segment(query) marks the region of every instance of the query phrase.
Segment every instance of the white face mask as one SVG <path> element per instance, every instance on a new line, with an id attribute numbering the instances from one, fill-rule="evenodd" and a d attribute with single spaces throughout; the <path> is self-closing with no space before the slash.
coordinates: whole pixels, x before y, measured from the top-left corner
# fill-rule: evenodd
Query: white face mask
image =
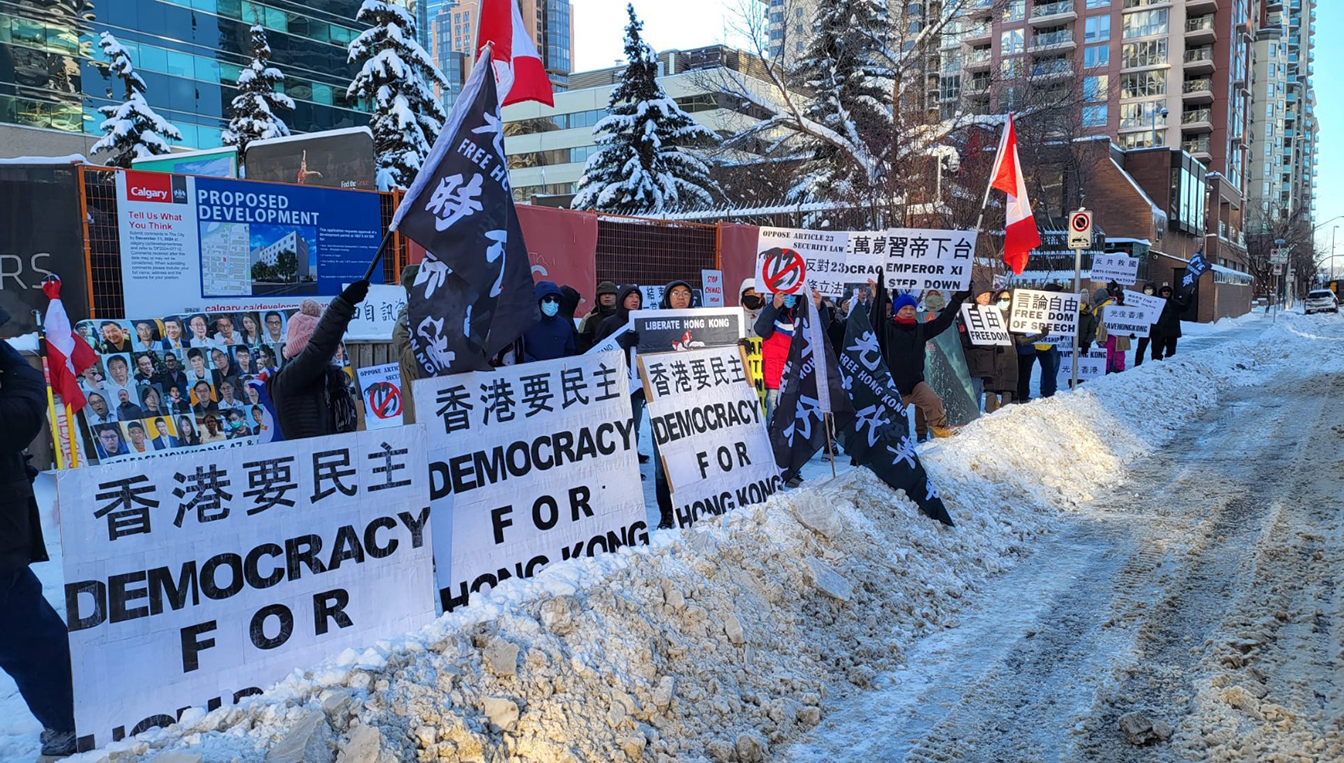
<path id="1" fill-rule="evenodd" d="M 1144 294 L 1146 295 L 1150 295 L 1154 294 L 1154 293 L 1153 289 L 1149 288 L 1145 288 L 1144 290 Z"/>
<path id="2" fill-rule="evenodd" d="M 996 303 L 999 309 L 1005 311 L 1009 309 L 1011 302 L 1002 300 Z"/>
<path id="3" fill-rule="evenodd" d="M 552 302 L 543 302 L 541 305 L 542 312 L 548 317 L 555 317 L 558 313 L 560 303 L 551 301 Z"/>

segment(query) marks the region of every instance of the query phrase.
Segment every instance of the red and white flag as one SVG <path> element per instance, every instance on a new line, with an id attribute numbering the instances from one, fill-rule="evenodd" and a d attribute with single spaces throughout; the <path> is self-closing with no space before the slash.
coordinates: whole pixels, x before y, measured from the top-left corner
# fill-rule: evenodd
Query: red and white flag
<path id="1" fill-rule="evenodd" d="M 1026 267 L 1030 251 L 1040 245 L 1041 241 L 1028 198 L 1024 174 L 1021 167 L 1012 115 L 1009 113 L 1007 125 L 1002 137 L 991 178 L 990 188 L 1003 191 L 1006 195 L 1006 212 L 1004 262 L 1019 276 Z"/>
<path id="2" fill-rule="evenodd" d="M 554 106 L 552 87 L 536 47 L 523 22 L 516 0 L 483 0 L 480 4 L 478 34 L 476 53 L 477 61 L 487 44 L 493 44 L 492 64 L 496 80 L 500 106 L 535 100 L 548 106 Z"/>
<path id="3" fill-rule="evenodd" d="M 44 328 L 51 386 L 53 391 L 61 396 L 64 403 L 70 407 L 72 413 L 81 410 L 86 403 L 86 398 L 78 383 L 78 376 L 96 361 L 96 354 L 86 341 L 73 330 L 60 297 L 60 278 L 51 276 L 42 283 L 42 290 L 50 301 L 44 322 Z"/>

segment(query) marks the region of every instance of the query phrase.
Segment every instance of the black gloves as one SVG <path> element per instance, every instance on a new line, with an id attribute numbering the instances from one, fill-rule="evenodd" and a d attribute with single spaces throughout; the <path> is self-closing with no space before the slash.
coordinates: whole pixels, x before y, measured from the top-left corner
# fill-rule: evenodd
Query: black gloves
<path id="1" fill-rule="evenodd" d="M 966 290 L 954 293 L 951 298 L 952 302 L 957 303 L 964 302 L 972 297 L 972 291 Z"/>
<path id="2" fill-rule="evenodd" d="M 369 291 L 370 285 L 369 280 L 359 280 L 348 285 L 343 291 L 340 296 L 346 301 L 353 306 L 359 304 L 366 298 Z"/>

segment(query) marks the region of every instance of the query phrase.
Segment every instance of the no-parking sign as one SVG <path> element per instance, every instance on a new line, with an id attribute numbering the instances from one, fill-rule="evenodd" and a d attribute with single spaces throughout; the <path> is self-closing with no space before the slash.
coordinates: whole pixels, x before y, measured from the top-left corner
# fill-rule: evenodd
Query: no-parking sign
<path id="1" fill-rule="evenodd" d="M 394 363 L 358 369 L 358 378 L 365 410 L 365 424 L 367 429 L 375 429 L 401 426 L 403 422 L 403 405 L 399 366 Z"/>

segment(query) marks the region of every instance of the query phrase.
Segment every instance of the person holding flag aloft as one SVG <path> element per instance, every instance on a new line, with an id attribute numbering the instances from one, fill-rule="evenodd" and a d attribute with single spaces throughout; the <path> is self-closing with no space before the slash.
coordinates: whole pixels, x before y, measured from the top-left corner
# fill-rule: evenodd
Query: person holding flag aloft
<path id="1" fill-rule="evenodd" d="M 778 400 L 783 372 L 795 330 L 794 315 L 797 299 L 795 295 L 776 292 L 760 312 L 753 327 L 754 334 L 762 339 L 762 376 L 766 388 L 765 409 L 766 422 L 770 420 Z M 829 311 L 819 311 L 823 331 L 830 325 Z M 812 296 L 814 306 L 820 308 L 821 298 L 814 289 Z"/>

